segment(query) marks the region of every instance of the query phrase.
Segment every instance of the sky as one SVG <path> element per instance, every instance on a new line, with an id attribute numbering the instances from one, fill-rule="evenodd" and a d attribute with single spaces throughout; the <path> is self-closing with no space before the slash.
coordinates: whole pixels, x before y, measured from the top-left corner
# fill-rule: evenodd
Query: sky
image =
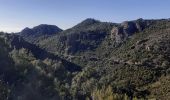
<path id="1" fill-rule="evenodd" d="M 134 20 L 140 18 L 149 19 L 153 19 L 170 18 L 170 0 L 0 0 L 0 31 L 9 32 L 18 32 L 22 30 L 22 29 L 26 27 L 30 27 L 31 28 L 40 24 L 49 24 L 56 25 L 62 29 L 66 29 L 70 28 L 79 23 L 87 18 L 94 18 L 101 21 L 112 22 L 120 23 L 120 22 L 128 20 Z"/>

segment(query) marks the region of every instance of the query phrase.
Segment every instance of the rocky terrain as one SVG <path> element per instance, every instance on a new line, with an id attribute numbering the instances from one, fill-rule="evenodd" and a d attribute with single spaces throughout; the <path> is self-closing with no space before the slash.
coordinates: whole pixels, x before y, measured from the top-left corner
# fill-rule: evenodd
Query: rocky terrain
<path id="1" fill-rule="evenodd" d="M 63 30 L 56 26 L 42 24 L 31 29 L 27 27 L 20 32 L 15 34 L 0 33 L 0 84 L 0 100 L 139 100 L 170 100 L 170 86 L 169 88 L 170 80 L 170 19 L 164 19 L 152 20 L 139 19 L 131 21 L 127 21 L 120 23 L 103 22 L 89 18 L 69 29 Z"/>

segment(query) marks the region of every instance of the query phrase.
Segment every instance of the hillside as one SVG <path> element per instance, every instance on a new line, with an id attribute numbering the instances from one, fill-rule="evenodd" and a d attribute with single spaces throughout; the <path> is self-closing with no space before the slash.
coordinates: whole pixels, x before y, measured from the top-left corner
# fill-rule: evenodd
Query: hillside
<path id="1" fill-rule="evenodd" d="M 101 21 L 89 18 L 69 29 L 65 30 L 61 30 L 55 26 L 41 25 L 31 29 L 27 28 L 18 34 L 7 34 L 1 33 L 0 36 L 0 60 L 0 64 L 2 65 L 0 75 L 0 90 L 5 92 L 0 93 L 0 97 L 5 100 L 8 98 L 11 100 L 18 100 L 17 97 L 21 100 L 72 100 L 139 100 L 147 100 L 151 99 L 156 100 L 170 100 L 170 86 L 169 88 L 170 80 L 170 19 L 164 19 L 152 20 L 139 19 L 131 21 L 126 21 L 121 23 L 101 22 Z M 33 98 L 28 98 L 33 94 Z"/>
<path id="2" fill-rule="evenodd" d="M 47 38 L 56 34 L 57 34 L 63 30 L 58 27 L 54 25 L 41 24 L 41 25 L 36 26 L 32 28 L 28 28 L 28 27 L 24 29 L 20 32 L 18 34 L 22 36 L 26 41 L 33 43 L 37 43 L 41 40 L 45 38 Z"/>
<path id="3" fill-rule="evenodd" d="M 61 93 L 63 87 L 58 87 L 58 86 L 66 84 L 70 84 L 70 82 L 75 72 L 77 72 L 82 71 L 80 67 L 72 63 L 60 58 L 59 57 L 49 53 L 46 51 L 36 46 L 25 41 L 20 37 L 16 35 L 11 34 L 3 34 L 2 32 L 0 39 L 1 43 L 0 60 L 1 67 L 0 78 L 1 81 L 0 86 L 3 91 L 1 91 L 0 95 L 1 95 L 0 99 L 3 100 L 31 100 L 48 100 L 46 99 L 51 100 L 61 99 L 62 94 Z M 55 85 L 58 84 L 57 86 Z"/>
<path id="4" fill-rule="evenodd" d="M 97 20 L 88 18 L 77 25 L 72 28 L 71 28 L 67 30 L 62 31 L 61 33 L 54 36 L 48 39 L 45 39 L 40 42 L 40 46 L 41 46 L 47 50 L 53 52 L 54 52 L 60 55 L 61 54 L 65 55 L 74 54 L 81 52 L 88 51 L 88 50 L 92 50 L 96 49 L 99 44 L 103 41 L 106 36 L 110 31 L 112 27 L 117 25 L 117 24 L 105 22 L 101 22 Z"/>

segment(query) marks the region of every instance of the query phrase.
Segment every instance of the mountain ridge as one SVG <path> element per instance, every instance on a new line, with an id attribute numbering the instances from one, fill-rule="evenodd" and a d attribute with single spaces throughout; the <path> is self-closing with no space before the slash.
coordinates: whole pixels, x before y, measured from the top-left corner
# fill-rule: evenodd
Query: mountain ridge
<path id="1" fill-rule="evenodd" d="M 38 41 L 44 38 L 46 38 L 52 36 L 61 32 L 62 31 L 64 31 L 58 27 L 54 25 L 41 24 L 32 28 L 29 28 L 27 27 L 20 32 L 18 34 L 24 38 L 26 38 L 24 39 L 30 42 L 33 43 L 36 41 L 38 42 Z"/>
<path id="2" fill-rule="evenodd" d="M 98 98 L 104 99 L 103 95 L 109 98 L 107 94 L 113 97 L 117 100 L 123 100 L 126 98 L 130 100 L 141 99 L 149 100 L 150 99 L 170 100 L 170 86 L 169 88 L 170 80 L 170 41 L 170 20 L 166 19 L 150 20 L 140 19 L 118 23 L 113 23 L 103 22 L 93 19 L 87 19 L 69 29 L 58 32 L 60 33 L 47 35 L 42 34 L 38 36 L 23 37 L 22 35 L 16 34 L 8 34 L 0 33 L 0 48 L 0 58 L 7 60 L 0 60 L 0 64 L 5 65 L 0 67 L 3 71 L 0 71 L 0 79 L 2 83 L 0 81 L 0 91 L 2 86 L 4 88 L 5 94 L 12 98 L 20 97 L 24 100 L 28 100 L 30 99 L 35 100 L 39 99 L 46 100 L 53 100 L 57 99 L 62 100 L 82 100 L 91 99 L 98 100 Z M 9 89 L 13 89 L 11 93 L 6 92 Z M 35 96 L 29 99 L 29 95 L 33 95 Z M 23 94 L 18 90 L 22 88 Z M 6 84 L 7 82 L 11 84 Z"/>

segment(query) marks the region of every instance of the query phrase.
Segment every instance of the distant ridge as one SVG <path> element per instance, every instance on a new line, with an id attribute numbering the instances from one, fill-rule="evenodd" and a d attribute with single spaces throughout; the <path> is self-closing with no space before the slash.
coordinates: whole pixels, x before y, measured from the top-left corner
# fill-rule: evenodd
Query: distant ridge
<path id="1" fill-rule="evenodd" d="M 22 36 L 27 35 L 25 36 L 30 35 L 49 35 L 56 34 L 62 31 L 63 30 L 58 27 L 54 25 L 41 24 L 39 25 L 32 28 L 33 29 L 26 27 L 28 28 L 23 29 L 20 33 Z"/>
<path id="2" fill-rule="evenodd" d="M 21 36 L 27 41 L 31 43 L 38 42 L 38 41 L 53 35 L 58 34 L 58 33 L 64 31 L 55 25 L 39 24 L 41 25 L 36 26 L 32 28 L 29 28 L 27 27 L 20 32 L 19 33 L 20 37 Z"/>

